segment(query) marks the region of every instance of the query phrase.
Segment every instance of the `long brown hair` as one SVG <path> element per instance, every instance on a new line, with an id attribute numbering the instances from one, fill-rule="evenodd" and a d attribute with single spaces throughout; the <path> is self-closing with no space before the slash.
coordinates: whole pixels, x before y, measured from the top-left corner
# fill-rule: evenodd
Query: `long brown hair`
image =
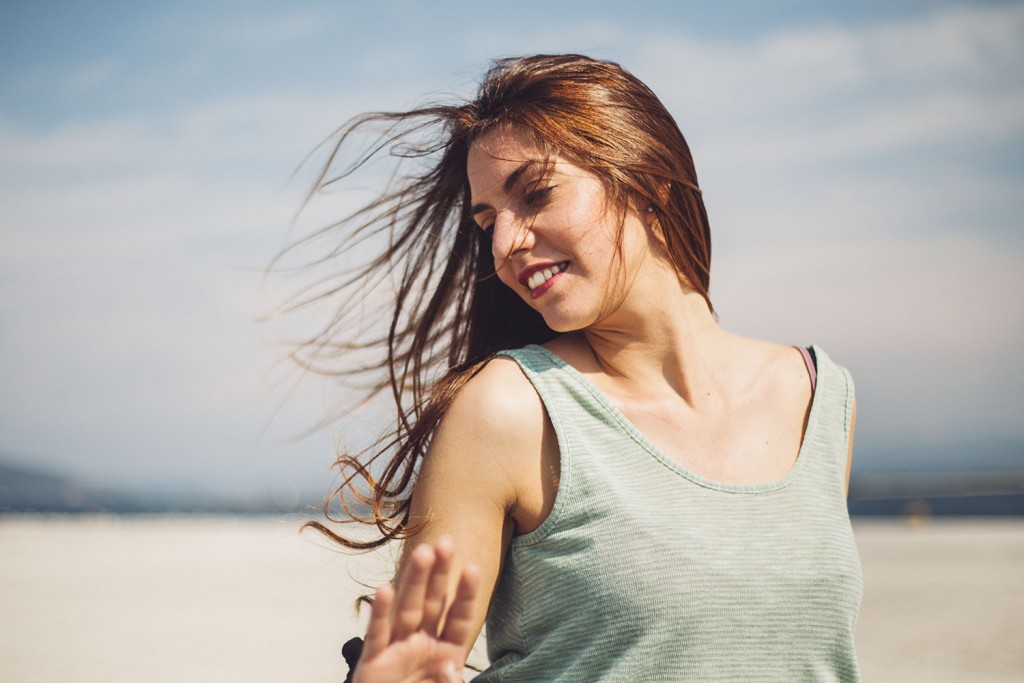
<path id="1" fill-rule="evenodd" d="M 452 105 L 430 105 L 403 112 L 377 112 L 356 117 L 340 129 L 311 194 L 347 178 L 371 160 L 388 154 L 418 168 L 401 175 L 371 203 L 319 232 L 318 236 L 341 234 L 331 253 L 334 257 L 359 242 L 386 235 L 386 247 L 361 267 L 346 272 L 329 291 L 294 301 L 293 308 L 338 296 L 348 303 L 362 299 L 387 276 L 396 282 L 386 334 L 360 340 L 349 333 L 355 309 L 343 302 L 319 334 L 305 341 L 294 356 L 306 368 L 350 378 L 374 378 L 362 387 L 368 399 L 390 392 L 397 416 L 393 428 L 367 450 L 341 453 L 335 462 L 341 481 L 323 509 L 329 522 L 359 522 L 376 525 L 380 535 L 371 539 L 340 534 L 319 521 L 307 523 L 349 548 L 371 548 L 416 532 L 409 524 L 410 497 L 417 469 L 445 412 L 462 386 L 499 350 L 548 341 L 555 336 L 539 315 L 496 277 L 490 239 L 472 220 L 466 167 L 468 151 L 475 140 L 495 128 L 512 128 L 598 176 L 614 206 L 631 201 L 654 208 L 670 260 L 691 288 L 708 299 L 711 247 L 708 221 L 689 148 L 671 115 L 649 88 L 618 64 L 570 54 L 499 59 L 491 65 L 474 100 Z M 360 153 L 352 153 L 353 140 L 369 131 L 373 142 Z M 375 352 L 376 358 L 357 366 L 343 364 Z M 335 497 L 342 503 L 344 516 L 330 512 Z"/>

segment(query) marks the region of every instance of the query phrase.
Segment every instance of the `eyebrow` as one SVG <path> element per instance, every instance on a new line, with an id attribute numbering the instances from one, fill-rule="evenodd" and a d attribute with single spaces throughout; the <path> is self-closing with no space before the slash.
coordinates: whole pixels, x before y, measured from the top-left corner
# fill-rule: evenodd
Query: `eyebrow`
<path id="1" fill-rule="evenodd" d="M 503 184 L 503 191 L 507 193 L 511 191 L 519 181 L 524 173 L 533 165 L 537 162 L 533 160 L 530 160 L 525 162 L 508 175 Z M 491 208 L 489 204 L 479 203 L 472 206 L 470 210 L 472 216 Z"/>

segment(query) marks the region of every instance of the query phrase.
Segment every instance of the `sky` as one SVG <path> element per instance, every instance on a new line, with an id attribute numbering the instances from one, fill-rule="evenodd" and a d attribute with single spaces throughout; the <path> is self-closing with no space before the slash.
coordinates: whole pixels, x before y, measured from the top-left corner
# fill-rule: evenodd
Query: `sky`
<path id="1" fill-rule="evenodd" d="M 346 396 L 333 382 L 300 373 L 285 360 L 287 342 L 312 328 L 325 309 L 263 321 L 311 275 L 266 271 L 275 255 L 293 238 L 339 215 L 352 195 L 312 208 L 294 228 L 290 224 L 319 157 L 299 168 L 304 158 L 349 117 L 364 111 L 410 107 L 427 99 L 468 96 L 492 58 L 540 52 L 579 52 L 620 62 L 652 87 L 672 112 L 691 145 L 711 222 L 714 245 L 711 294 L 724 328 L 785 343 L 818 344 L 854 373 L 859 398 L 855 471 L 1024 466 L 1024 218 L 1024 3 L 998 2 L 520 2 L 515 4 L 380 2 L 184 2 L 170 3 L 7 2 L 0 5 L 0 461 L 30 464 L 108 487 L 201 487 L 212 491 L 329 486 L 335 444 L 364 442 L 377 423 L 358 417 L 315 429 Z"/>

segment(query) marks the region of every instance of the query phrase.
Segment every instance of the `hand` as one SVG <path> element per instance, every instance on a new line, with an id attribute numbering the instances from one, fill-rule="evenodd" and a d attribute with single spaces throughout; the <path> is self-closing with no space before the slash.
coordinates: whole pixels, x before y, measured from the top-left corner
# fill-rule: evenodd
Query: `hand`
<path id="1" fill-rule="evenodd" d="M 357 683 L 459 683 L 461 670 L 469 649 L 473 610 L 480 579 L 476 566 L 469 565 L 461 572 L 455 597 L 446 614 L 447 590 L 451 576 L 454 545 L 450 537 L 442 537 L 435 546 L 420 545 L 412 553 L 396 594 L 392 585 L 378 587 L 360 659 L 353 680 Z M 443 631 L 438 632 L 443 621 Z"/>

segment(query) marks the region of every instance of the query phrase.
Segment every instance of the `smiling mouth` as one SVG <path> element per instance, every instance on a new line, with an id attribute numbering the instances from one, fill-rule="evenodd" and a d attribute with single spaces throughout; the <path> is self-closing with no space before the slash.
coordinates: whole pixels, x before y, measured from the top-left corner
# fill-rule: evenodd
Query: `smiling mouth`
<path id="1" fill-rule="evenodd" d="M 539 270 L 529 277 L 527 281 L 527 285 L 531 292 L 533 292 L 560 273 L 565 271 L 569 266 L 569 262 L 565 261 L 549 268 Z"/>

